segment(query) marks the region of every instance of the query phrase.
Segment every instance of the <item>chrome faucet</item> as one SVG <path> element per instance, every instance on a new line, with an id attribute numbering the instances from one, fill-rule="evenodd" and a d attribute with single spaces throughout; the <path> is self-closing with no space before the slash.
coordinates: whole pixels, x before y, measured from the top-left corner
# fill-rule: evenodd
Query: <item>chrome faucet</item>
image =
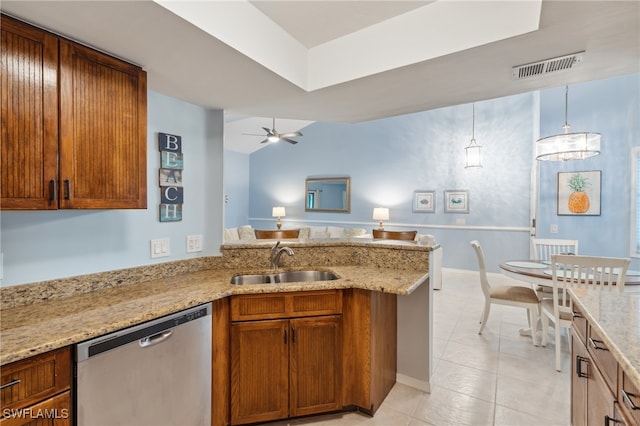
<path id="1" fill-rule="evenodd" d="M 291 248 L 287 247 L 279 247 L 281 241 L 277 241 L 277 242 L 273 248 L 272 246 L 270 259 L 272 270 L 277 271 L 279 266 L 280 258 L 283 252 L 286 252 L 289 256 L 293 256 L 294 252 Z"/>

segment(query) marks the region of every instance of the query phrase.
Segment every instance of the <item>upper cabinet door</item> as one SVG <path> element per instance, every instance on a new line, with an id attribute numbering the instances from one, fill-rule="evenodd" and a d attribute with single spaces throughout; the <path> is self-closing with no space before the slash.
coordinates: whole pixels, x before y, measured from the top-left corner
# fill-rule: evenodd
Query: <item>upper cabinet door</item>
<path id="1" fill-rule="evenodd" d="M 2 209 L 58 209 L 56 195 L 58 148 L 58 37 L 2 15 L 1 20 L 1 59 L 0 80 L 1 94 L 0 203 Z"/>
<path id="2" fill-rule="evenodd" d="M 60 46 L 60 208 L 98 209 L 117 208 L 146 208 L 146 73 L 140 68 L 72 42 L 60 39 Z"/>

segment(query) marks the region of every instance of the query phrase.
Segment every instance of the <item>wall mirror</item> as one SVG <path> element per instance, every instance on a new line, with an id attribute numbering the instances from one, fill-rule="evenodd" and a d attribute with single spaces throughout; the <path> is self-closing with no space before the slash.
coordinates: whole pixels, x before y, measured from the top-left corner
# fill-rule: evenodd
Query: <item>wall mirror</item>
<path id="1" fill-rule="evenodd" d="M 305 211 L 312 212 L 325 212 L 346 213 L 350 212 L 350 177 L 333 177 L 331 178 L 307 178 L 305 182 Z"/>

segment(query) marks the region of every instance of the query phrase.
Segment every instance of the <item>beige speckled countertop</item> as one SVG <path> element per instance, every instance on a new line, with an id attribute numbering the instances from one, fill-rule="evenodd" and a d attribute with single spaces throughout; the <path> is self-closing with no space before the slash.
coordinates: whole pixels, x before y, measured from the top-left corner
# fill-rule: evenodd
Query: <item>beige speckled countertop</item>
<path id="1" fill-rule="evenodd" d="M 385 245 L 332 243 L 321 245 L 290 244 L 296 252 L 295 256 L 286 260 L 281 270 L 308 269 L 331 270 L 340 277 L 336 281 L 255 285 L 230 285 L 230 278 L 237 274 L 269 272 L 263 258 L 268 259 L 269 246 L 258 247 L 251 245 L 223 246 L 223 257 L 186 265 L 179 261 L 157 267 L 163 270 L 158 272 L 152 267 L 134 268 L 130 271 L 125 270 L 35 284 L 2 289 L 3 305 L 0 329 L 0 366 L 5 364 L 79 342 L 214 300 L 236 294 L 354 288 L 389 292 L 401 295 L 409 294 L 428 279 L 428 254 L 432 248 L 407 245 Z M 12 299 L 21 301 L 11 305 Z"/>
<path id="2" fill-rule="evenodd" d="M 640 290 L 626 288 L 623 293 L 612 291 L 600 291 L 596 289 L 577 288 L 569 290 L 574 302 L 581 310 L 591 325 L 601 337 L 621 367 L 625 371 L 636 387 L 640 388 Z"/>

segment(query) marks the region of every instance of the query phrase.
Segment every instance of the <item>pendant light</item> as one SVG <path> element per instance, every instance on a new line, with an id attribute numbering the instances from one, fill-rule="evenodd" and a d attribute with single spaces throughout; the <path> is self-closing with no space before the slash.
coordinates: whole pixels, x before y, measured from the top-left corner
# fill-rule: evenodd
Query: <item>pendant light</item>
<path id="1" fill-rule="evenodd" d="M 563 126 L 563 133 L 539 139 L 536 143 L 536 159 L 542 161 L 564 161 L 578 159 L 584 159 L 595 156 L 600 154 L 601 135 L 598 133 L 585 132 L 579 133 L 569 133 L 570 126 L 567 121 L 568 113 L 568 86 L 566 86 L 565 95 L 565 123 Z"/>
<path id="2" fill-rule="evenodd" d="M 465 168 L 482 168 L 482 147 L 476 143 L 475 136 L 475 102 L 472 105 L 472 138 L 469 145 L 465 149 Z"/>

